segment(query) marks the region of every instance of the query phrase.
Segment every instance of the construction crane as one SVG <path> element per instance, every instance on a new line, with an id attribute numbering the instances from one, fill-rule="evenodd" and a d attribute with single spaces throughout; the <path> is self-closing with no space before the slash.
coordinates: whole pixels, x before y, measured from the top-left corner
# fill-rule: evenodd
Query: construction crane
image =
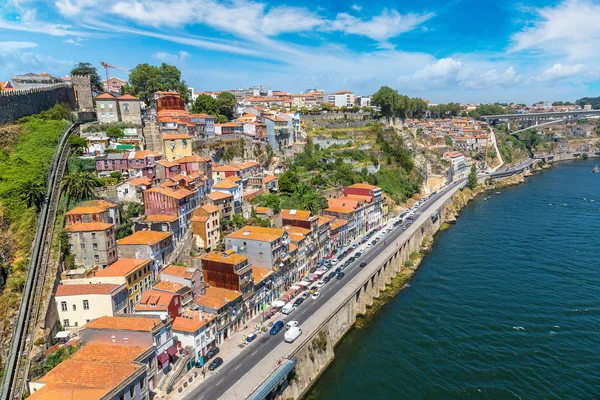
<path id="1" fill-rule="evenodd" d="M 110 68 L 119 70 L 127 72 L 129 72 L 129 70 L 124 68 L 119 67 L 102 61 L 100 61 L 101 67 L 105 68 L 106 74 L 106 88 L 108 93 L 110 91 L 109 82 L 109 70 Z"/>

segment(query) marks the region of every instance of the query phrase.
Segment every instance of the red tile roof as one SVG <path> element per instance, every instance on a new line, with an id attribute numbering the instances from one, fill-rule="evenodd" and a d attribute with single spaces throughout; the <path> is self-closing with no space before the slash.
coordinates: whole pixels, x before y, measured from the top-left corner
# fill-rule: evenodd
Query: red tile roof
<path id="1" fill-rule="evenodd" d="M 117 288 L 122 285 L 112 284 L 74 284 L 72 285 L 58 285 L 56 292 L 55 297 L 69 296 L 86 295 L 105 295 L 110 294 Z"/>

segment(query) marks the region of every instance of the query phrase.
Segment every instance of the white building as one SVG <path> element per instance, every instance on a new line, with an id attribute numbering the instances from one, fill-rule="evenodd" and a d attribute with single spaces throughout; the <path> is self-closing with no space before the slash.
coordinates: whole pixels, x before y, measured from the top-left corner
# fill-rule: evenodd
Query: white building
<path id="1" fill-rule="evenodd" d="M 332 106 L 336 107 L 340 107 L 345 106 L 349 108 L 353 107 L 355 103 L 355 97 L 353 93 L 349 90 L 344 90 L 340 91 L 331 93 L 328 97 L 328 101 Z"/>
<path id="2" fill-rule="evenodd" d="M 177 317 L 173 320 L 172 331 L 180 347 L 184 348 L 191 347 L 193 352 L 195 361 L 203 363 L 203 358 L 206 354 L 209 348 L 213 346 L 217 338 L 217 330 L 214 321 L 214 317 L 208 314 L 198 311 L 194 311 L 183 316 Z"/>

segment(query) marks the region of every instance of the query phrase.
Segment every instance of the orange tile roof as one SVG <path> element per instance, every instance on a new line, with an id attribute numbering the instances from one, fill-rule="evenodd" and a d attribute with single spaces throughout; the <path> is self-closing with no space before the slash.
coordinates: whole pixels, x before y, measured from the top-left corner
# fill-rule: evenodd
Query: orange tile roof
<path id="1" fill-rule="evenodd" d="M 264 214 L 268 213 L 271 209 L 268 207 L 255 207 L 255 212 L 258 214 Z"/>
<path id="2" fill-rule="evenodd" d="M 127 316 L 104 316 L 86 324 L 83 328 L 94 329 L 119 330 L 134 331 L 151 332 L 154 327 L 159 326 L 162 322 L 160 318 Z"/>
<path id="3" fill-rule="evenodd" d="M 205 211 L 211 213 L 220 211 L 219 210 L 219 208 L 211 204 L 208 203 L 201 206 Z"/>
<path id="4" fill-rule="evenodd" d="M 136 311 L 167 311 L 176 294 L 157 290 L 151 289 L 145 291 L 140 299 L 138 304 L 134 307 Z"/>
<path id="5" fill-rule="evenodd" d="M 274 241 L 281 238 L 285 232 L 282 228 L 272 228 L 253 226 L 246 226 L 239 230 L 228 235 L 226 238 L 244 239 L 273 242 Z"/>
<path id="6" fill-rule="evenodd" d="M 170 265 L 163 269 L 162 268 L 161 274 L 176 276 L 189 279 L 190 278 L 191 278 L 196 269 L 178 265 Z"/>
<path id="7" fill-rule="evenodd" d="M 129 94 L 126 94 L 119 97 L 118 100 L 140 100 L 134 96 Z"/>
<path id="8" fill-rule="evenodd" d="M 233 197 L 233 194 L 226 193 L 217 191 L 206 195 L 209 198 L 214 201 L 216 201 L 228 198 Z"/>
<path id="9" fill-rule="evenodd" d="M 191 137 L 187 134 L 163 134 L 162 136 L 163 140 L 168 140 L 187 139 L 191 139 Z"/>
<path id="10" fill-rule="evenodd" d="M 196 332 L 208 323 L 212 319 L 205 318 L 201 319 L 197 318 L 175 317 L 172 326 L 172 330 L 178 332 L 183 332 L 194 333 Z"/>
<path id="11" fill-rule="evenodd" d="M 355 200 L 362 204 L 363 203 L 367 203 L 371 202 L 372 199 L 371 196 L 367 196 L 351 194 L 349 194 L 345 196 L 340 196 L 340 198 L 345 198 Z"/>
<path id="12" fill-rule="evenodd" d="M 213 189 L 230 189 L 239 187 L 240 186 L 231 181 L 227 180 L 221 180 L 221 181 L 217 183 L 212 186 Z"/>
<path id="13" fill-rule="evenodd" d="M 145 231 L 138 231 L 129 236 L 128 236 L 117 241 L 117 245 L 153 245 L 172 236 L 172 234 L 167 232 Z"/>
<path id="14" fill-rule="evenodd" d="M 179 163 L 196 162 L 209 162 L 211 161 L 207 158 L 197 155 L 190 155 L 192 156 L 187 156 L 180 158 L 176 160 L 175 161 Z"/>
<path id="15" fill-rule="evenodd" d="M 178 166 L 180 162 L 176 161 L 160 160 L 156 162 L 166 167 L 171 167 Z"/>
<path id="16" fill-rule="evenodd" d="M 147 186 L 151 185 L 151 181 L 149 178 L 145 177 L 137 177 L 139 178 L 135 178 L 128 181 L 131 185 L 137 186 L 141 185 L 143 186 Z"/>
<path id="17" fill-rule="evenodd" d="M 107 99 L 112 100 L 116 100 L 115 96 L 112 95 L 108 93 L 104 93 L 96 97 L 96 100 L 100 99 L 101 100 Z"/>
<path id="18" fill-rule="evenodd" d="M 199 113 L 197 114 L 191 114 L 190 117 L 193 118 L 207 118 L 207 117 L 211 118 L 215 118 L 214 116 L 207 114 L 203 113 Z"/>
<path id="19" fill-rule="evenodd" d="M 297 250 L 298 246 L 296 244 L 292 243 L 289 244 L 289 249 L 290 253 L 292 253 Z"/>
<path id="20" fill-rule="evenodd" d="M 268 269 L 252 266 L 252 270 L 253 280 L 255 284 L 259 283 L 271 275 L 274 274 L 274 271 Z"/>
<path id="21" fill-rule="evenodd" d="M 82 232 L 103 231 L 112 228 L 113 224 L 109 223 L 97 222 L 90 222 L 88 223 L 77 223 L 67 226 L 66 229 L 69 232 Z"/>
<path id="22" fill-rule="evenodd" d="M 56 292 L 55 297 L 69 296 L 84 295 L 103 295 L 110 294 L 113 290 L 117 288 L 122 285 L 112 284 L 75 284 L 71 285 L 58 285 Z"/>
<path id="23" fill-rule="evenodd" d="M 323 216 L 318 216 L 318 225 L 319 227 L 325 224 L 330 222 L 331 221 L 330 219 Z"/>
<path id="24" fill-rule="evenodd" d="M 161 154 L 148 150 L 141 150 L 133 153 L 133 159 L 141 159 L 145 158 L 149 156 L 155 157 L 159 157 L 160 155 Z"/>
<path id="25" fill-rule="evenodd" d="M 208 221 L 209 217 L 207 216 L 193 216 L 191 220 L 194 222 L 204 222 Z"/>
<path id="26" fill-rule="evenodd" d="M 287 120 L 279 116 L 265 116 L 265 118 L 275 122 L 288 122 Z"/>
<path id="27" fill-rule="evenodd" d="M 339 218 L 336 218 L 335 220 L 331 222 L 330 230 L 335 230 L 347 224 L 348 222 L 347 220 Z"/>
<path id="28" fill-rule="evenodd" d="M 146 191 L 146 192 L 151 193 L 159 193 L 169 197 L 171 197 L 179 200 L 185 198 L 185 197 L 193 195 L 193 192 L 184 188 L 177 189 L 177 190 L 166 188 L 154 187 L 156 188 L 151 188 Z"/>
<path id="29" fill-rule="evenodd" d="M 106 209 L 101 207 L 95 206 L 80 206 L 75 208 L 74 208 L 66 213 L 65 215 L 77 215 L 92 214 L 101 213 L 106 211 Z"/>
<path id="30" fill-rule="evenodd" d="M 347 187 L 350 188 L 365 189 L 369 189 L 374 190 L 379 189 L 381 189 L 377 186 L 366 184 L 354 184 L 350 186 Z"/>
<path id="31" fill-rule="evenodd" d="M 181 174 L 177 174 L 169 178 L 177 181 L 183 180 L 187 182 L 191 182 L 194 180 L 190 176 Z"/>
<path id="32" fill-rule="evenodd" d="M 111 208 L 114 207 L 118 207 L 118 205 L 112 202 L 106 200 L 100 199 L 96 200 L 93 200 L 87 201 L 82 205 L 87 206 L 92 206 L 99 207 L 105 209 Z"/>
<path id="33" fill-rule="evenodd" d="M 152 288 L 156 290 L 169 292 L 173 293 L 177 293 L 179 291 L 183 289 L 185 289 L 192 290 L 189 288 L 181 284 L 173 282 L 161 281 L 157 283 L 154 283 Z"/>
<path id="34" fill-rule="evenodd" d="M 280 216 L 282 219 L 301 220 L 305 221 L 309 219 L 312 215 L 311 211 L 307 210 L 288 210 L 282 209 L 280 212 Z"/>
<path id="35" fill-rule="evenodd" d="M 123 383 L 136 372 L 144 370 L 146 366 L 134 361 L 149 349 L 144 347 L 115 345 L 95 343 L 88 343 L 79 350 L 69 359 L 62 362 L 37 381 L 46 384 L 29 397 L 34 400 L 42 399 L 47 400 L 63 399 L 76 400 L 93 400 L 103 398 L 116 387 Z"/>
<path id="36" fill-rule="evenodd" d="M 148 264 L 151 262 L 151 259 L 119 258 L 116 262 L 103 269 L 96 271 L 95 276 L 98 277 L 109 277 L 126 276 L 131 272 Z"/>
<path id="37" fill-rule="evenodd" d="M 288 234 L 294 234 L 305 235 L 303 236 L 309 235 L 311 231 L 308 229 L 299 227 L 291 226 L 286 226 L 282 228 L 285 229 Z"/>
<path id="38" fill-rule="evenodd" d="M 240 177 L 236 176 L 230 176 L 225 178 L 225 180 L 227 180 L 231 182 L 236 183 L 242 181 L 242 179 Z"/>
<path id="39" fill-rule="evenodd" d="M 341 198 L 329 198 L 328 201 L 328 206 L 331 208 L 337 208 L 341 207 L 354 209 L 358 208 L 359 203 L 357 200 L 340 197 Z"/>
<path id="40" fill-rule="evenodd" d="M 218 166 L 213 168 L 212 171 L 215 172 L 229 172 L 233 171 L 235 172 L 239 171 L 239 168 L 237 166 L 225 165 L 223 166 Z"/>
<path id="41" fill-rule="evenodd" d="M 178 217 L 160 214 L 156 214 L 158 215 L 150 215 L 145 218 L 147 222 L 173 222 L 178 220 Z"/>
<path id="42" fill-rule="evenodd" d="M 247 256 L 240 255 L 236 253 L 231 250 L 229 250 L 225 252 L 216 251 L 212 251 L 204 255 L 200 256 L 201 261 L 202 260 L 219 262 L 225 264 L 238 265 L 248 260 Z"/>
<path id="43" fill-rule="evenodd" d="M 323 211 L 327 211 L 335 213 L 348 214 L 352 213 L 354 211 L 352 208 L 344 207 L 330 207 L 326 209 Z"/>
<path id="44" fill-rule="evenodd" d="M 276 176 L 272 175 L 267 175 L 263 178 L 263 182 L 266 183 L 277 180 L 279 179 Z"/>

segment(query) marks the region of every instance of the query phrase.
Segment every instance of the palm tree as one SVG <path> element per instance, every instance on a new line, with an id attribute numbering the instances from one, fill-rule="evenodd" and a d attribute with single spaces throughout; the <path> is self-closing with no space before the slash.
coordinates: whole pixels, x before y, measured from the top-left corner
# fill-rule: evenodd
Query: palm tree
<path id="1" fill-rule="evenodd" d="M 31 207 L 35 206 L 37 213 L 41 210 L 42 205 L 44 201 L 45 191 L 45 187 L 41 184 L 30 180 L 20 185 L 20 191 L 19 195 L 21 199 L 25 201 L 27 205 L 27 207 Z"/>
<path id="2" fill-rule="evenodd" d="M 78 201 L 92 199 L 95 197 L 94 189 L 97 187 L 98 180 L 94 174 L 90 172 L 80 172 L 68 175 L 61 180 L 61 189 L 67 194 L 69 201 L 73 200 Z"/>

